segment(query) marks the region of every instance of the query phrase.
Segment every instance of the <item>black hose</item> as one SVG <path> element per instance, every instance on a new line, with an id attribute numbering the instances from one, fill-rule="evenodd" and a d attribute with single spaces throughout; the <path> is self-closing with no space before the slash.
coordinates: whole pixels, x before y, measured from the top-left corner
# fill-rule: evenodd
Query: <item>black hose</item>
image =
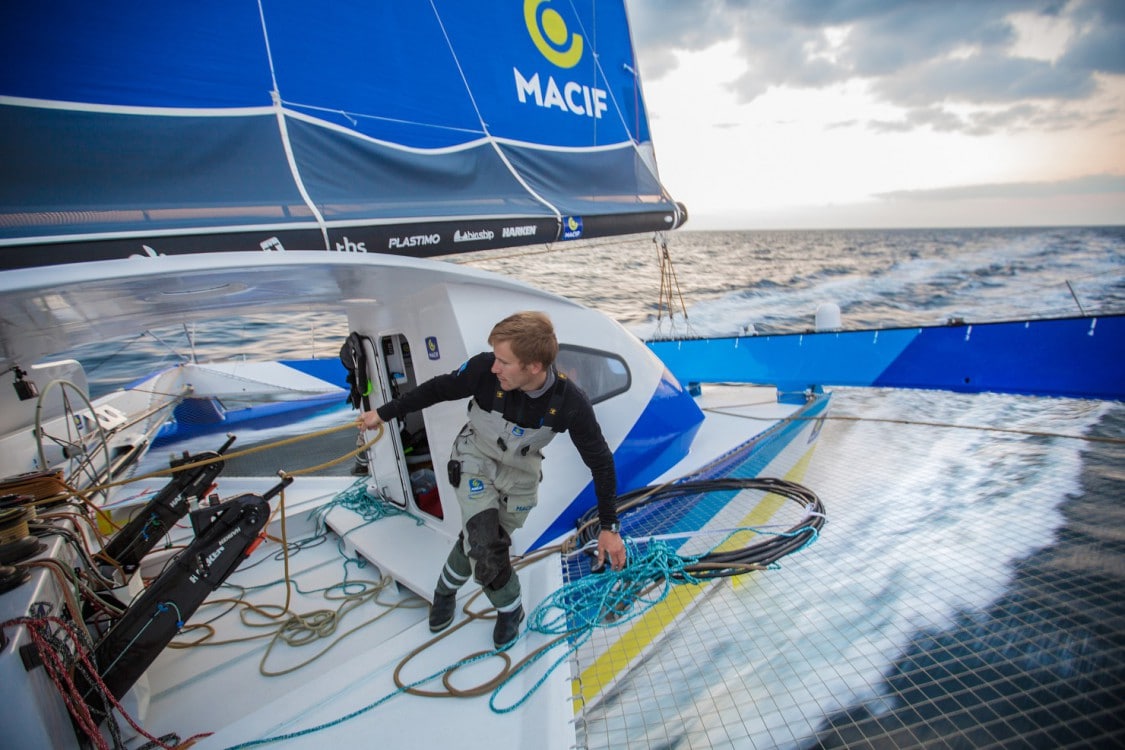
<path id="1" fill-rule="evenodd" d="M 729 491 L 754 490 L 780 495 L 796 502 L 806 509 L 804 517 L 788 531 L 771 534 L 742 548 L 709 553 L 685 559 L 684 573 L 696 579 L 708 579 L 738 575 L 766 568 L 810 543 L 818 536 L 826 521 L 825 509 L 818 496 L 811 490 L 795 482 L 770 477 L 741 478 L 727 477 L 719 479 L 687 481 L 639 488 L 620 495 L 617 501 L 617 514 L 624 534 L 638 540 L 652 533 L 643 529 L 645 514 L 637 512 L 646 506 L 673 498 Z M 581 547 L 594 540 L 598 534 L 597 509 L 593 508 L 579 519 L 576 546 Z"/>

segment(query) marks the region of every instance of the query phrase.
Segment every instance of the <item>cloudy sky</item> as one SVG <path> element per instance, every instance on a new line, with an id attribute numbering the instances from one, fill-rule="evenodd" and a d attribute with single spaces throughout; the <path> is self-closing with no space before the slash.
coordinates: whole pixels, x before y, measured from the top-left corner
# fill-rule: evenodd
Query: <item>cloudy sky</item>
<path id="1" fill-rule="evenodd" d="M 628 0 L 661 176 L 674 197 L 688 205 L 691 229 L 746 228 L 984 226 L 1064 224 L 1125 224 L 1125 0 Z"/>

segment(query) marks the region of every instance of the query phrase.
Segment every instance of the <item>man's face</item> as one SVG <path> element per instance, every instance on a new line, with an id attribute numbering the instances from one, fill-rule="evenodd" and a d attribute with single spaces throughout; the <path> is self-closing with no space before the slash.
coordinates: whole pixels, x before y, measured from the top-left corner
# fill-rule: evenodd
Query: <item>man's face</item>
<path id="1" fill-rule="evenodd" d="M 519 361 L 511 351 L 510 343 L 506 341 L 498 341 L 492 345 L 495 361 L 491 369 L 492 373 L 496 375 L 503 390 L 507 391 L 518 390 L 533 390 L 543 383 L 540 374 L 544 371 L 539 363 L 525 365 Z"/>

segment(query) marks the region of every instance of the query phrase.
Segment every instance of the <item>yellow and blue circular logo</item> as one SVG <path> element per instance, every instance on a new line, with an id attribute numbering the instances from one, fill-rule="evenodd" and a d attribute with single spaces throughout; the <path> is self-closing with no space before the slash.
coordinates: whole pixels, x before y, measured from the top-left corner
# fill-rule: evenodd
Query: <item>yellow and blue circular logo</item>
<path id="1" fill-rule="evenodd" d="M 567 240 L 578 239 L 582 237 L 583 233 L 583 221 L 581 217 L 575 216 L 567 216 L 563 218 L 563 224 L 562 239 Z"/>
<path id="2" fill-rule="evenodd" d="M 570 32 L 566 22 L 560 13 L 549 5 L 552 0 L 525 0 L 524 5 L 525 22 L 530 36 L 536 47 L 548 61 L 560 68 L 572 68 L 580 61 L 584 50 L 584 41 L 582 35 Z"/>

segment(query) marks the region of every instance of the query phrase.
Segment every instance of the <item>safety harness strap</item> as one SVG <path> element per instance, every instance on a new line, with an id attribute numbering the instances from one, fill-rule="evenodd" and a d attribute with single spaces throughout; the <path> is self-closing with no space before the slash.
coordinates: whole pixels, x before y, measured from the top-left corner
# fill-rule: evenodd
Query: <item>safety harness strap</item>
<path id="1" fill-rule="evenodd" d="M 568 381 L 567 374 L 555 371 L 556 382 L 544 418 L 541 422 L 540 427 L 546 427 L 555 432 L 561 432 L 562 429 L 555 427 L 565 398 Z M 486 406 L 479 403 L 480 407 L 492 412 L 504 413 L 504 407 L 506 400 L 506 392 L 502 389 L 496 388 L 493 393 L 491 405 Z M 472 407 L 472 400 L 470 400 L 470 410 Z"/>

